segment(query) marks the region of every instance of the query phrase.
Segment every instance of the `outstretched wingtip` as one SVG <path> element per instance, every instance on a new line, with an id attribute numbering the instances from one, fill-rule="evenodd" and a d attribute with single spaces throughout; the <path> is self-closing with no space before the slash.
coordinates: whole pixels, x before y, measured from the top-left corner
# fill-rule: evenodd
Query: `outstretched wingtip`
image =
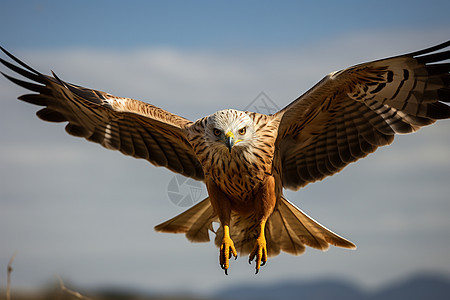
<path id="1" fill-rule="evenodd" d="M 58 81 L 58 83 L 65 87 L 67 87 L 67 86 L 64 81 L 61 80 L 56 74 L 53 70 L 51 72 L 53 77 Z"/>
<path id="2" fill-rule="evenodd" d="M 8 79 L 8 74 L 7 76 L 4 72 L 0 71 L 0 74 L 4 76 L 4 77 Z"/>
<path id="3" fill-rule="evenodd" d="M 10 58 L 21 66 L 28 70 L 36 75 L 40 75 L 40 72 L 39 72 L 26 64 L 12 54 L 4 48 L 0 46 L 0 49 Z"/>
<path id="4" fill-rule="evenodd" d="M 1 46 L 0 47 L 0 48 L 2 51 L 3 52 L 8 56 L 11 58 L 16 59 L 18 58 L 13 57 L 15 56 L 11 54 L 11 53 Z"/>
<path id="5" fill-rule="evenodd" d="M 446 48 L 450 46 L 450 40 L 447 41 L 434 46 L 421 50 L 413 52 L 408 55 L 412 56 L 418 56 L 440 50 Z"/>
<path id="6" fill-rule="evenodd" d="M 9 56 L 10 55 L 11 55 L 6 49 L 1 46 L 0 47 L 1 52 L 2 51 Z"/>

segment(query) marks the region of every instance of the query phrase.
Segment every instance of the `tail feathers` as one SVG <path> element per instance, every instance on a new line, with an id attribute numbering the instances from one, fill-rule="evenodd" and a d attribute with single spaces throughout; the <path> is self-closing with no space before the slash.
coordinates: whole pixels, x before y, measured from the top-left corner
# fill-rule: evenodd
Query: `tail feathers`
<path id="1" fill-rule="evenodd" d="M 323 226 L 311 218 L 282 196 L 281 199 L 266 223 L 265 230 L 265 236 L 267 245 L 268 257 L 277 256 L 282 250 L 293 255 L 299 255 L 305 252 L 305 246 L 307 246 L 325 251 L 332 245 L 345 248 L 354 249 L 357 248 L 353 243 L 339 236 Z M 258 224 L 256 218 L 252 215 L 245 218 L 233 213 L 230 229 L 230 234 L 237 251 L 242 255 L 248 255 L 253 249 L 258 232 L 257 233 Z M 223 238 L 223 231 L 220 227 L 216 233 L 215 243 L 219 248 Z"/>
<path id="2" fill-rule="evenodd" d="M 170 233 L 185 233 L 188 240 L 192 242 L 206 242 L 210 241 L 208 229 L 209 230 L 213 231 L 212 222 L 217 222 L 218 220 L 217 216 L 214 212 L 213 208 L 208 197 L 194 206 L 177 216 L 154 227 L 156 231 Z"/>
<path id="3" fill-rule="evenodd" d="M 307 215 L 286 199 L 282 197 L 266 225 L 266 230 L 265 234 L 272 239 L 271 243 L 277 246 L 273 248 L 273 255 L 277 255 L 281 250 L 294 255 L 301 255 L 305 250 L 305 245 L 314 248 L 324 251 L 328 249 L 330 245 L 352 249 L 357 248 L 353 243 L 341 237 L 323 226 Z"/>
<path id="4" fill-rule="evenodd" d="M 282 251 L 295 255 L 301 255 L 305 250 L 305 246 L 327 251 L 330 245 L 352 249 L 357 248 L 354 244 L 329 230 L 311 218 L 282 196 L 276 207 L 266 223 L 265 232 L 268 254 L 269 257 L 278 255 Z M 209 231 L 214 231 L 211 223 L 219 221 L 208 198 L 207 198 L 181 214 L 159 225 L 155 226 L 156 231 L 172 233 L 185 233 L 187 238 L 192 242 L 210 242 Z M 242 255 L 246 255 L 250 253 L 254 246 L 257 235 L 258 222 L 254 215 L 243 217 L 233 212 L 230 227 L 230 235 L 234 243 L 236 250 Z M 219 248 L 223 239 L 223 228 L 219 227 L 216 232 L 215 243 Z"/>

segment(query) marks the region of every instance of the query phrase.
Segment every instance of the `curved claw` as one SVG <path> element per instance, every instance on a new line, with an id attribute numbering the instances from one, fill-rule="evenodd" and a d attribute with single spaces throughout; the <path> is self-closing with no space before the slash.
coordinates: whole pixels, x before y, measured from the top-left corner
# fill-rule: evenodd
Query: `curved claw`
<path id="1" fill-rule="evenodd" d="M 221 268 L 225 271 L 225 275 L 228 275 L 229 261 L 229 260 L 233 255 L 237 260 L 237 252 L 234 246 L 234 244 L 230 237 L 225 236 L 223 239 L 220 249 L 219 260 Z"/>
<path id="2" fill-rule="evenodd" d="M 255 265 L 256 271 L 255 275 L 256 274 L 258 274 L 260 267 L 265 265 L 267 261 L 267 252 L 266 241 L 264 237 L 265 236 L 260 236 L 256 241 L 254 248 L 249 257 L 249 263 L 250 265 L 254 258 L 255 259 L 256 267 Z"/>

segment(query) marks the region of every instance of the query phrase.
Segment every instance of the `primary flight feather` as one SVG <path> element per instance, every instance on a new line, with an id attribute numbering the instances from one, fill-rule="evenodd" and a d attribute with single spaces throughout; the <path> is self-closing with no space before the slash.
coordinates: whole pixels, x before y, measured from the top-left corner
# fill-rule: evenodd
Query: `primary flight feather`
<path id="1" fill-rule="evenodd" d="M 158 232 L 185 233 L 190 242 L 209 242 L 209 231 L 216 233 L 215 244 L 220 248 L 219 257 L 220 264 L 227 274 L 231 256 L 249 254 L 249 261 L 255 260 L 257 273 L 267 259 L 283 251 L 296 255 L 303 253 L 306 246 L 326 250 L 331 245 L 348 248 L 355 248 L 354 244 L 325 228 L 284 198 L 282 188 L 296 190 L 308 184 L 339 172 L 347 165 L 375 151 L 378 147 L 392 143 L 395 134 L 413 132 L 440 119 L 450 118 L 450 108 L 446 103 L 450 102 L 450 63 L 444 61 L 450 60 L 450 41 L 421 51 L 357 65 L 328 75 L 312 88 L 279 112 L 269 115 L 230 109 L 223 110 L 193 122 L 152 105 L 132 99 L 117 97 L 107 93 L 78 86 L 61 80 L 55 74 L 48 76 L 36 71 L 2 48 L 1 49 L 15 64 L 0 58 L 0 62 L 11 70 L 25 77 L 27 81 L 2 73 L 9 80 L 36 93 L 19 96 L 20 100 L 44 107 L 36 113 L 40 119 L 52 122 L 68 122 L 65 129 L 69 134 L 80 137 L 133 157 L 145 159 L 157 166 L 163 166 L 182 175 L 205 182 L 208 192 L 208 197 L 183 213 L 155 227 Z M 212 222 L 220 222 L 220 227 L 214 232 Z"/>

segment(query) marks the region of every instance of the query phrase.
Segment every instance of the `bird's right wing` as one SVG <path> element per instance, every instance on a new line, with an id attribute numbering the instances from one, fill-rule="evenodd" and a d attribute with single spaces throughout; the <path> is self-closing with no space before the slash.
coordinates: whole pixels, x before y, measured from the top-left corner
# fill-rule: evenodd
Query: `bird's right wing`
<path id="1" fill-rule="evenodd" d="M 45 75 L 33 69 L 0 47 L 2 51 L 19 65 L 16 65 L 0 58 L 0 62 L 13 71 L 35 82 L 24 81 L 2 73 L 7 78 L 16 84 L 39 94 L 24 94 L 18 98 L 26 102 L 45 107 L 37 112 L 37 116 L 43 120 L 53 122 L 68 122 L 66 129 L 68 133 L 100 144 L 109 149 L 118 150 L 124 154 L 138 158 L 145 159 L 157 166 L 163 166 L 173 171 L 194 179 L 203 180 L 204 176 L 202 168 L 193 150 L 186 137 L 187 132 L 186 127 L 193 123 L 186 119 L 149 104 L 128 98 L 120 98 L 107 93 L 78 86 L 62 81 L 54 74 L 50 76 Z"/>
<path id="2" fill-rule="evenodd" d="M 307 92 L 275 115 L 281 119 L 276 145 L 280 150 L 283 186 L 295 190 L 317 180 L 321 180 L 340 171 L 349 164 L 375 151 L 378 147 L 390 144 L 397 133 L 408 133 L 416 131 L 423 126 L 430 125 L 436 120 L 450 118 L 450 108 L 446 103 L 450 103 L 450 50 L 442 50 L 450 46 L 450 40 L 439 45 L 420 51 L 358 65 L 330 74 Z"/>

